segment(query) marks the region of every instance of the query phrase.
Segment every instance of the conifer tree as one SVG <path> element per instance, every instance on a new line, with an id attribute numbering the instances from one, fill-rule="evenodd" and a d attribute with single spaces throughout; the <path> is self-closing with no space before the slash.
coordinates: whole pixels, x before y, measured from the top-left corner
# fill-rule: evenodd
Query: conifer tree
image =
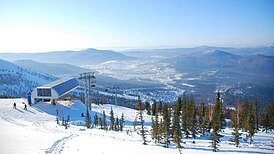
<path id="1" fill-rule="evenodd" d="M 216 152 L 218 149 L 219 144 L 217 144 L 221 141 L 220 140 L 219 138 L 222 136 L 219 133 L 220 129 L 221 131 L 222 125 L 222 120 L 221 115 L 223 114 L 222 111 L 224 111 L 220 108 L 222 108 L 220 96 L 220 92 L 217 92 L 216 103 L 214 107 L 212 118 L 212 129 L 213 129 L 210 136 L 210 140 L 212 140 L 212 147 L 214 152 Z"/>
<path id="2" fill-rule="evenodd" d="M 105 111 L 103 111 L 103 115 L 102 122 L 104 131 L 105 130 L 107 130 L 107 126 L 106 119 Z"/>
<path id="3" fill-rule="evenodd" d="M 145 108 L 147 112 L 148 115 L 151 115 L 151 107 L 149 102 L 146 102 L 145 104 Z"/>
<path id="4" fill-rule="evenodd" d="M 137 110 L 142 110 L 142 105 L 141 100 L 139 95 L 138 97 L 138 99 L 137 104 L 138 102 L 137 106 Z"/>
<path id="5" fill-rule="evenodd" d="M 252 137 L 253 137 L 255 133 L 255 128 L 256 130 L 255 125 L 255 117 L 254 119 L 255 115 L 253 111 L 253 107 L 252 104 L 250 104 L 248 109 L 247 120 L 246 125 L 247 123 L 247 127 L 249 142 L 249 144 L 251 144 L 253 140 L 252 141 Z"/>
<path id="6" fill-rule="evenodd" d="M 266 106 L 263 113 L 262 117 L 261 124 L 263 127 L 263 132 L 264 130 L 267 134 L 268 132 L 268 131 L 270 128 L 271 123 L 270 120 L 271 116 L 270 118 L 269 106 Z"/>
<path id="7" fill-rule="evenodd" d="M 178 100 L 177 102 L 174 109 L 172 123 L 173 136 L 173 140 L 176 145 L 177 148 L 181 148 L 181 140 L 182 136 L 181 132 L 180 117 L 180 103 Z"/>
<path id="8" fill-rule="evenodd" d="M 233 128 L 234 127 L 233 131 L 234 129 L 234 132 L 232 132 L 232 136 L 233 135 L 231 139 L 232 142 L 235 142 L 235 146 L 238 147 L 240 142 L 239 143 L 239 139 L 241 139 L 241 133 L 239 132 L 240 120 L 241 110 L 240 103 L 237 103 L 235 109 L 235 113 L 234 111 L 231 115 L 231 120 Z"/>
<path id="9" fill-rule="evenodd" d="M 188 111 L 189 115 L 189 128 L 192 134 L 191 134 L 194 139 L 196 136 L 196 112 L 194 98 L 192 97 L 190 101 L 189 112 Z"/>
<path id="10" fill-rule="evenodd" d="M 154 139 L 156 144 L 157 141 L 159 144 L 160 136 L 160 127 L 159 129 L 160 125 L 159 122 L 158 113 L 156 109 L 155 118 L 152 117 L 152 139 Z"/>
<path id="11" fill-rule="evenodd" d="M 152 115 L 155 116 L 156 114 L 157 107 L 156 102 L 156 100 L 154 100 L 152 106 Z"/>
<path id="12" fill-rule="evenodd" d="M 114 115 L 112 107 L 111 108 L 110 115 L 109 120 L 110 118 L 110 130 L 114 130 L 114 126 L 115 122 Z"/>
<path id="13" fill-rule="evenodd" d="M 245 131 L 247 131 L 248 126 L 247 122 L 247 118 L 246 118 L 248 114 L 248 110 L 249 106 L 248 101 L 245 97 L 242 107 L 242 110 L 240 119 L 241 123 L 240 124 L 240 128 L 241 128 Z"/>
<path id="14" fill-rule="evenodd" d="M 145 120 L 144 122 L 143 115 L 142 106 L 140 97 L 138 97 L 138 100 L 137 111 L 138 109 L 134 123 L 135 130 L 137 130 L 137 133 L 140 134 L 143 140 L 143 144 L 145 145 L 147 144 L 146 135 L 147 137 L 147 132 L 148 132 L 145 127 L 144 124 Z"/>
<path id="15" fill-rule="evenodd" d="M 159 104 L 158 109 L 159 115 L 162 115 L 162 111 L 163 109 L 162 105 L 162 101 L 159 101 Z"/>
<path id="16" fill-rule="evenodd" d="M 211 112 L 211 107 L 210 106 L 206 106 L 205 109 L 205 128 L 207 132 L 210 132 L 211 128 L 211 117 L 212 119 Z"/>
<path id="17" fill-rule="evenodd" d="M 94 127 L 98 127 L 98 117 L 97 112 L 94 116 Z"/>
<path id="18" fill-rule="evenodd" d="M 115 131 L 119 131 L 119 120 L 117 116 L 115 123 L 115 125 L 114 126 L 116 127 L 114 127 Z"/>
<path id="19" fill-rule="evenodd" d="M 179 104 L 179 111 L 181 115 L 182 107 L 182 101 L 181 97 L 178 97 L 177 101 Z"/>
<path id="20" fill-rule="evenodd" d="M 189 106 L 188 103 L 187 98 L 184 92 L 183 96 L 182 111 L 182 131 L 183 129 L 185 136 L 186 134 L 186 138 L 188 138 L 189 133 L 188 128 L 189 130 L 189 121 L 188 106 Z"/>
<path id="21" fill-rule="evenodd" d="M 270 105 L 265 107 L 264 111 L 263 112 L 261 120 L 261 124 L 263 128 L 263 131 L 267 131 L 265 132 L 267 133 L 272 130 L 274 129 L 274 102 L 270 107 Z"/>
<path id="22" fill-rule="evenodd" d="M 170 118 L 170 112 L 171 114 L 169 107 L 167 103 L 166 102 L 163 108 L 163 123 L 164 139 L 165 147 L 167 147 L 167 149 L 170 143 L 170 138 L 171 132 L 170 127 L 171 123 Z"/>
<path id="23" fill-rule="evenodd" d="M 100 129 L 103 129 L 103 122 L 102 117 L 99 117 L 99 121 Z"/>
<path id="24" fill-rule="evenodd" d="M 258 118 L 259 120 L 258 115 L 258 110 L 257 101 L 255 97 L 253 106 L 254 110 L 254 115 L 255 125 L 256 133 L 259 129 L 259 122 Z"/>
<path id="25" fill-rule="evenodd" d="M 206 129 L 206 108 L 204 103 L 202 102 L 199 107 L 198 110 L 198 125 L 197 123 L 199 131 L 202 135 L 203 136 L 205 135 Z"/>
<path id="26" fill-rule="evenodd" d="M 120 126 L 119 127 L 120 131 L 123 131 L 125 121 L 124 120 L 124 115 L 123 112 L 120 120 Z"/>

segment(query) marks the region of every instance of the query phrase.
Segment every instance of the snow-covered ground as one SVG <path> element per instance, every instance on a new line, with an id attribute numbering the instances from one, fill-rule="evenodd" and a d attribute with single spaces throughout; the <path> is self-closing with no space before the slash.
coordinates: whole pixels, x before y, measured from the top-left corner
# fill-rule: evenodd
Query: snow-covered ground
<path id="1" fill-rule="evenodd" d="M 86 129 L 84 126 L 84 117 L 81 117 L 81 112 L 85 113 L 86 109 L 84 105 L 79 101 L 69 102 L 61 102 L 55 106 L 47 103 L 39 103 L 27 108 L 29 110 L 23 110 L 25 99 L 0 99 L 0 153 L 6 154 L 7 153 L 72 153 L 84 153 L 105 154 L 109 153 L 113 154 L 117 153 L 122 154 L 136 153 L 137 154 L 155 153 L 164 154 L 179 153 L 178 149 L 174 148 L 174 144 L 169 147 L 171 148 L 164 148 L 160 145 L 149 142 L 148 145 L 143 145 L 140 136 L 138 136 L 136 132 L 132 131 L 132 122 L 135 118 L 136 110 L 110 105 L 92 105 L 92 110 L 91 115 L 93 121 L 94 112 L 100 115 L 104 110 L 108 117 L 111 108 L 113 108 L 114 114 L 120 118 L 122 113 L 124 114 L 126 123 L 125 131 L 121 132 L 98 130 L 100 129 Z M 254 144 L 250 145 L 242 141 L 239 148 L 237 148 L 229 142 L 232 130 L 227 128 L 224 132 L 225 137 L 222 138 L 220 153 L 274 153 L 274 147 L 273 143 L 274 139 L 274 133 L 270 133 L 266 134 L 261 132 L 255 135 L 254 140 Z M 210 141 L 206 137 L 193 139 L 183 139 L 187 144 L 182 144 L 185 148 L 181 149 L 182 153 L 213 153 L 210 147 Z M 66 119 L 68 115 L 73 124 L 67 129 L 56 124 L 57 110 L 59 119 L 63 117 Z M 144 115 L 144 118 L 148 125 L 150 124 L 152 118 L 148 115 Z M 17 102 L 17 109 L 12 108 L 14 102 Z M 150 126 L 146 127 L 150 130 Z M 147 140 L 151 140 L 149 136 Z"/>

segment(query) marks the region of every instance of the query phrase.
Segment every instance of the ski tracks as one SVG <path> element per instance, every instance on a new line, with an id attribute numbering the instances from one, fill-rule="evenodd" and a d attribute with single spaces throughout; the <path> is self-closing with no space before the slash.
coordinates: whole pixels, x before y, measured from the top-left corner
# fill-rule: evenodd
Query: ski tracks
<path id="1" fill-rule="evenodd" d="M 59 140 L 55 141 L 53 145 L 45 151 L 45 154 L 58 154 L 62 152 L 64 148 L 64 144 L 65 145 L 67 141 L 79 136 L 80 135 L 74 134 L 72 134 Z"/>

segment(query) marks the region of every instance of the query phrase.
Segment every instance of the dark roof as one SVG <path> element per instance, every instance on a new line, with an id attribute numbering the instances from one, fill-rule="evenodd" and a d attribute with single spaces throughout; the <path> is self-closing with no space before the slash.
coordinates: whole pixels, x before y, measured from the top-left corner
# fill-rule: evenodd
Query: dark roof
<path id="1" fill-rule="evenodd" d="M 60 96 L 64 95 L 65 94 L 78 86 L 79 86 L 79 83 L 77 79 L 75 78 L 64 78 L 57 80 L 53 82 L 47 84 L 40 87 L 36 87 L 39 88 L 50 88 L 55 90 L 59 95 Z"/>

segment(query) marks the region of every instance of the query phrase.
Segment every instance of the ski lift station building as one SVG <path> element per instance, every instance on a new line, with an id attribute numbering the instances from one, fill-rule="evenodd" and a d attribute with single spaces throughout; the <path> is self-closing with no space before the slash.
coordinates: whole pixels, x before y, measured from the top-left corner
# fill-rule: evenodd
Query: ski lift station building
<path id="1" fill-rule="evenodd" d="M 77 79 L 75 78 L 63 78 L 50 83 L 49 83 L 45 85 L 34 88 L 31 94 L 31 102 L 34 103 L 41 101 L 48 101 L 53 102 L 56 100 L 79 86 L 79 83 Z"/>

